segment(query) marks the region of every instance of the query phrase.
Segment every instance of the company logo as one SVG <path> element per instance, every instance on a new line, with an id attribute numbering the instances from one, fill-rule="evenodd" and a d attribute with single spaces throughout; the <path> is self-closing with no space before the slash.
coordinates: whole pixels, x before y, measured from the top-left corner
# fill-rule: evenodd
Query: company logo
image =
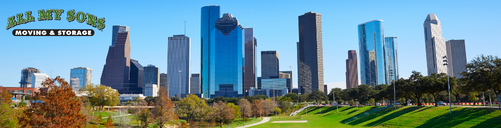
<path id="1" fill-rule="evenodd" d="M 94 30 L 90 29 L 14 29 L 12 33 L 15 36 L 94 36 Z M 90 26 L 102 31 L 105 27 L 105 18 L 96 18 L 98 17 L 89 13 L 85 13 L 81 11 L 77 12 L 74 10 L 70 10 L 66 13 L 67 15 L 66 21 L 71 22 L 75 21 L 82 23 L 86 22 Z M 25 24 L 31 22 L 35 22 L 35 17 L 32 16 L 32 11 L 28 11 L 23 14 L 23 13 L 16 14 L 15 16 L 9 17 L 6 29 L 9 30 L 9 29 L 18 25 Z M 41 9 L 43 10 L 38 10 L 38 21 L 45 21 L 56 20 L 61 21 L 61 16 L 65 11 L 61 9 L 49 9 L 45 10 Z"/>

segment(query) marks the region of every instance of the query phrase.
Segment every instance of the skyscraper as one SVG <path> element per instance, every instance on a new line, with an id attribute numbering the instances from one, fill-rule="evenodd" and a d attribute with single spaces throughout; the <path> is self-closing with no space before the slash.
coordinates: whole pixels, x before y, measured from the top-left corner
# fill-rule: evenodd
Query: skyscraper
<path id="1" fill-rule="evenodd" d="M 322 34 L 321 18 L 321 14 L 312 12 L 308 12 L 298 17 L 299 22 L 298 26 L 299 30 L 299 42 L 297 43 L 298 69 L 299 80 L 298 81 L 299 85 L 299 89 L 302 94 L 306 93 L 310 93 L 314 90 L 322 91 L 324 83 L 323 60 Z"/>
<path id="2" fill-rule="evenodd" d="M 80 85 L 79 78 L 77 77 L 71 77 L 70 80 L 70 86 L 73 90 L 72 91 L 76 92 L 77 91 L 81 88 Z"/>
<path id="3" fill-rule="evenodd" d="M 465 46 L 465 40 L 450 40 L 446 42 L 447 53 L 448 65 L 448 74 L 451 76 L 459 78 L 463 78 L 464 76 L 461 75 L 462 72 L 466 71 L 466 67 L 465 66 L 467 63 L 466 53 Z"/>
<path id="4" fill-rule="evenodd" d="M 154 84 L 159 85 L 160 81 L 160 73 L 159 75 L 160 71 L 159 68 L 155 66 L 150 64 L 151 65 L 149 65 L 145 67 L 142 68 L 144 69 L 143 76 L 143 84 L 145 85 L 150 84 Z"/>
<path id="5" fill-rule="evenodd" d="M 446 54 L 446 47 L 445 40 L 442 36 L 441 24 L 439 20 L 435 14 L 429 14 L 423 24 L 424 28 L 426 53 L 427 63 L 427 71 L 429 76 L 433 73 L 446 73 L 446 66 L 443 65 L 443 58 Z"/>
<path id="6" fill-rule="evenodd" d="M 287 79 L 287 84 L 288 92 L 292 92 L 293 86 L 293 75 L 292 71 L 280 71 L 279 74 L 280 75 L 279 78 L 283 78 Z"/>
<path id="7" fill-rule="evenodd" d="M 210 81 L 211 77 L 210 72 L 211 74 L 210 65 L 211 63 L 214 58 L 212 58 L 210 50 L 211 51 L 215 47 L 211 47 L 210 40 L 211 42 L 211 33 L 212 31 L 215 27 L 215 22 L 219 19 L 220 15 L 220 7 L 216 5 L 211 5 L 209 6 L 205 6 L 201 8 L 201 70 L 201 76 L 202 92 L 206 97 L 210 97 L 210 92 L 212 92 L 215 90 L 209 90 L 211 89 L 210 85 L 214 85 L 215 84 L 210 84 L 214 82 L 215 81 Z"/>
<path id="8" fill-rule="evenodd" d="M 31 87 L 31 85 L 32 81 L 31 83 L 32 78 L 31 77 L 33 73 L 39 73 L 41 72 L 37 69 L 32 67 L 30 67 L 22 69 L 21 74 L 21 81 L 18 83 L 20 83 L 20 87 Z"/>
<path id="9" fill-rule="evenodd" d="M 201 90 L 200 92 L 201 85 L 200 80 L 200 74 L 191 74 L 190 83 L 190 94 L 200 94 Z"/>
<path id="10" fill-rule="evenodd" d="M 109 86 L 114 89 L 116 89 L 120 93 L 124 92 L 122 90 L 128 86 L 130 75 L 130 54 L 131 50 L 129 38 L 129 27 L 125 26 L 114 25 L 112 33 L 112 43 L 109 49 L 106 60 L 106 64 L 104 65 L 103 70 L 101 77 L 101 84 L 104 85 Z"/>
<path id="11" fill-rule="evenodd" d="M 254 36 L 253 29 L 254 28 L 244 28 L 245 34 L 245 60 L 244 71 L 244 75 L 243 86 L 244 84 L 243 91 L 245 96 L 249 95 L 248 94 L 248 90 L 252 87 L 256 88 L 256 66 L 255 55 L 256 55 L 255 51 L 257 46 L 257 42 Z"/>
<path id="12" fill-rule="evenodd" d="M 227 97 L 238 97 L 243 96 L 243 79 L 244 57 L 244 47 L 245 37 L 244 31 L 237 19 L 227 12 L 223 17 L 218 19 L 215 23 L 215 29 L 212 30 L 210 36 L 211 36 L 210 45 L 210 62 L 208 66 L 209 67 L 208 71 L 211 71 L 205 76 L 202 72 L 202 81 L 204 81 L 204 78 L 209 78 L 209 88 L 210 97 L 218 96 Z M 202 82 L 202 87 L 204 87 L 206 83 Z"/>
<path id="13" fill-rule="evenodd" d="M 181 97 L 182 94 L 189 94 L 190 70 L 191 43 L 191 39 L 184 35 L 176 35 L 168 38 L 168 65 L 167 69 L 168 79 L 168 89 L 170 97 L 174 96 Z"/>
<path id="14" fill-rule="evenodd" d="M 356 50 L 349 50 L 348 53 L 348 58 L 346 61 L 346 89 L 356 87 L 358 87 L 358 74 L 357 59 L 357 55 Z"/>
<path id="15" fill-rule="evenodd" d="M 394 80 L 398 80 L 399 78 L 398 62 L 397 41 L 397 37 L 385 37 L 384 48 L 385 60 L 386 78 L 386 84 L 390 85 Z"/>
<path id="16" fill-rule="evenodd" d="M 386 84 L 386 79 L 385 60 L 383 44 L 384 44 L 384 40 L 383 21 L 381 20 L 375 20 L 367 22 L 358 25 L 359 45 L 360 58 L 361 80 L 361 84 L 365 84 L 373 86 L 381 84 Z"/>
<path id="17" fill-rule="evenodd" d="M 159 88 L 162 87 L 168 88 L 167 87 L 167 74 L 165 73 L 161 73 L 160 76 L 160 81 Z"/>
<path id="18" fill-rule="evenodd" d="M 278 51 L 261 51 L 261 77 L 262 79 L 279 78 L 279 56 L 277 52 Z"/>
<path id="19" fill-rule="evenodd" d="M 92 69 L 85 67 L 78 67 L 70 70 L 70 78 L 78 78 L 79 84 L 78 83 L 80 89 L 84 87 L 88 84 L 92 84 Z M 70 81 L 70 85 L 75 85 L 72 82 L 74 81 Z"/>
<path id="20" fill-rule="evenodd" d="M 143 94 L 143 89 L 145 84 L 143 83 L 144 79 L 144 68 L 137 60 L 131 59 L 130 59 L 130 81 L 124 87 L 121 92 L 119 91 L 120 94 Z"/>

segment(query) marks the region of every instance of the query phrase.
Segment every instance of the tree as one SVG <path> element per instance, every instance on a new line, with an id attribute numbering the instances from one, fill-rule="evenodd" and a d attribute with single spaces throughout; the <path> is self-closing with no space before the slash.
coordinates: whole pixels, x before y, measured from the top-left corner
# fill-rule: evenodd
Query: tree
<path id="1" fill-rule="evenodd" d="M 368 102 L 369 104 L 370 102 L 370 104 L 375 106 L 375 98 L 370 98 Z"/>
<path id="2" fill-rule="evenodd" d="M 75 96 L 75 94 L 70 87 L 66 81 L 58 76 L 53 79 L 48 78 L 42 83 L 43 87 L 39 92 L 35 92 L 35 96 L 33 98 L 34 101 L 39 101 L 39 103 L 33 103 L 23 112 L 24 116 L 20 117 L 19 121 L 22 127 L 81 127 L 85 122 L 86 116 L 81 113 L 82 104 L 79 98 Z M 56 86 L 59 84 L 61 86 Z"/>
<path id="3" fill-rule="evenodd" d="M 333 101 L 334 101 L 333 99 L 333 95 L 335 95 L 335 99 L 336 101 L 340 101 L 342 99 L 341 97 L 342 93 L 341 95 L 342 89 L 340 88 L 335 88 L 331 89 L 328 95 L 327 94 L 328 100 Z"/>
<path id="4" fill-rule="evenodd" d="M 119 97 L 119 94 L 117 90 L 111 88 L 111 87 L 103 85 L 97 85 L 89 84 L 84 87 L 87 92 L 88 90 L 89 94 L 89 100 L 93 106 L 99 106 L 104 109 L 104 106 L 116 106 L 120 101 L 118 97 Z"/>
<path id="5" fill-rule="evenodd" d="M 243 117 L 243 118 L 252 116 L 252 105 L 247 99 L 243 99 L 243 98 L 239 100 L 238 105 L 240 105 L 240 110 L 241 114 Z"/>
<path id="6" fill-rule="evenodd" d="M 17 111 L 10 107 L 11 100 L 12 96 L 5 88 L 1 87 L 0 88 L 0 127 L 18 127 L 18 118 L 16 118 L 17 114 Z"/>
<path id="7" fill-rule="evenodd" d="M 403 85 L 408 87 L 410 87 L 409 88 L 408 92 L 412 94 L 417 100 L 418 106 L 422 106 L 421 103 L 421 96 L 422 98 L 425 93 L 426 95 L 426 90 L 425 92 L 426 87 L 422 84 L 426 82 L 422 79 L 423 77 L 420 72 L 414 71 L 412 71 L 412 73 L 408 80 L 404 83 L 409 85 Z"/>
<path id="8" fill-rule="evenodd" d="M 235 115 L 233 114 L 235 113 L 233 108 L 232 108 L 228 105 L 225 103 L 221 101 L 218 102 L 213 104 L 213 106 L 211 111 L 209 114 L 210 117 L 215 121 L 220 123 L 220 127 L 222 128 L 223 121 L 224 122 L 229 122 L 233 120 Z"/>
<path id="9" fill-rule="evenodd" d="M 155 100 L 155 107 L 152 111 L 152 118 L 156 120 L 157 125 L 161 128 L 165 125 L 166 122 L 171 121 L 178 119 L 178 117 L 174 112 L 174 106 L 171 100 L 165 87 L 161 86 L 159 91 L 158 92 L 158 96 Z"/>
<path id="10" fill-rule="evenodd" d="M 314 90 L 313 92 L 308 95 L 308 99 L 311 100 L 315 101 L 317 103 L 321 103 L 321 101 L 326 100 L 328 97 L 325 95 L 326 94 L 318 90 Z"/>
<path id="11" fill-rule="evenodd" d="M 470 102 L 474 102 L 474 106 L 478 100 L 478 96 L 477 98 L 478 94 L 477 92 L 470 92 L 468 96 L 468 100 L 469 98 Z"/>
<path id="12" fill-rule="evenodd" d="M 274 111 L 275 113 L 274 108 L 275 107 L 276 107 L 274 103 L 271 99 L 265 99 L 267 100 L 262 100 L 260 101 L 262 105 L 263 109 L 262 110 L 263 115 L 267 116 L 273 113 Z"/>
<path id="13" fill-rule="evenodd" d="M 149 110 L 147 109 L 139 109 L 139 111 L 135 114 L 136 116 L 136 120 L 140 121 L 140 127 L 143 128 L 147 128 L 148 126 L 148 121 L 150 120 L 151 114 Z"/>
<path id="14" fill-rule="evenodd" d="M 282 98 L 287 97 L 288 97 L 292 100 L 290 101 L 298 101 L 298 94 L 296 93 L 288 93 L 283 96 L 282 97 Z"/>
<path id="15" fill-rule="evenodd" d="M 493 57 L 492 55 L 486 56 L 482 55 L 475 58 L 470 62 L 466 66 L 466 71 L 460 74 L 465 77 L 460 80 L 464 83 L 463 90 L 468 90 L 472 92 L 484 92 L 490 90 L 494 92 L 498 98 L 498 102 L 501 102 L 501 95 L 500 97 L 501 89 L 501 60 L 498 56 Z M 501 109 L 501 104 L 499 104 L 499 109 Z"/>
<path id="16" fill-rule="evenodd" d="M 289 113 L 291 110 L 293 106 L 291 102 L 285 101 L 284 101 L 280 103 L 281 110 L 283 110 L 283 112 Z"/>
<path id="17" fill-rule="evenodd" d="M 232 103 L 227 103 L 228 106 L 234 110 L 234 119 L 236 119 L 240 117 L 241 116 L 240 111 L 240 106 L 238 105 L 236 105 Z"/>
<path id="18" fill-rule="evenodd" d="M 305 93 L 303 95 L 302 93 L 299 97 L 300 99 L 300 102 L 306 102 L 311 100 L 308 100 L 310 93 Z"/>
<path id="19" fill-rule="evenodd" d="M 206 116 L 210 112 L 210 108 L 205 101 L 205 100 L 198 97 L 196 95 L 190 94 L 177 103 L 177 107 L 176 112 L 179 117 L 182 117 L 187 118 L 187 122 L 188 121 L 192 119 L 200 119 Z"/>
<path id="20" fill-rule="evenodd" d="M 105 124 L 106 127 L 109 128 L 114 128 L 113 121 L 112 117 L 111 116 L 110 114 L 107 121 Z"/>
<path id="21" fill-rule="evenodd" d="M 263 107 L 261 103 L 261 100 L 255 99 L 254 99 L 252 103 L 252 111 L 254 114 L 254 116 L 261 117 L 262 115 Z"/>

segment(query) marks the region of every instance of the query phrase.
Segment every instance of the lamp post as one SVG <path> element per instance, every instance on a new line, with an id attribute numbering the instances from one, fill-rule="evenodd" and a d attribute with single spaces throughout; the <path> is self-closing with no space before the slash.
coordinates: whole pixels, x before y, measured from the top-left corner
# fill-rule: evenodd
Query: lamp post
<path id="1" fill-rule="evenodd" d="M 444 64 L 442 65 L 446 66 L 448 82 L 448 87 L 449 99 L 450 113 L 451 114 L 452 113 L 451 109 L 451 105 L 450 90 L 449 76 L 448 73 L 448 63 L 447 56 L 443 56 L 444 61 L 443 59 Z"/>
<path id="2" fill-rule="evenodd" d="M 391 74 L 391 76 L 393 80 L 394 94 L 394 107 L 396 110 L 396 92 L 395 85 L 396 87 L 395 82 L 395 78 L 394 80 L 393 77 L 394 75 L 395 77 L 394 72 L 393 70 L 390 70 Z"/>

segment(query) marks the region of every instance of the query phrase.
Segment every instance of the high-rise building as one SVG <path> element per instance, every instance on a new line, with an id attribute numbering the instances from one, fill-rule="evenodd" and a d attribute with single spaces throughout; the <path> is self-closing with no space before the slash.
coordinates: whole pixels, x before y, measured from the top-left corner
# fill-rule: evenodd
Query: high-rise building
<path id="1" fill-rule="evenodd" d="M 147 85 L 146 83 L 143 89 L 143 93 L 141 93 L 145 95 L 143 96 L 150 96 L 154 97 L 158 96 L 159 86 L 157 84 L 153 84 L 149 83 Z"/>
<path id="2" fill-rule="evenodd" d="M 244 31 L 237 19 L 227 12 L 223 17 L 218 19 L 215 23 L 215 28 L 211 32 L 211 39 L 210 44 L 211 48 L 209 53 L 210 53 L 209 73 L 207 77 L 202 72 L 202 81 L 204 81 L 204 77 L 209 79 L 209 98 L 214 97 L 220 96 L 225 97 L 239 97 L 243 96 L 243 80 L 244 58 L 244 47 L 245 37 Z M 206 83 L 202 82 L 202 87 L 204 87 Z"/>
<path id="3" fill-rule="evenodd" d="M 20 83 L 20 87 L 31 87 L 31 82 L 32 84 L 31 79 L 32 81 L 31 75 L 34 73 L 39 73 L 41 72 L 37 69 L 32 67 L 30 67 L 22 69 L 21 74 L 21 81 L 18 83 Z"/>
<path id="4" fill-rule="evenodd" d="M 159 75 L 160 71 L 159 68 L 155 66 L 150 64 L 151 65 L 149 65 L 145 67 L 142 68 L 144 69 L 143 76 L 143 84 L 145 85 L 150 84 L 154 84 L 159 85 L 160 81 L 160 73 Z"/>
<path id="5" fill-rule="evenodd" d="M 116 89 L 119 93 L 123 93 L 123 89 L 127 88 L 129 82 L 130 74 L 130 54 L 131 50 L 129 36 L 129 27 L 125 26 L 114 25 L 112 33 L 112 43 L 109 49 L 106 60 L 106 64 L 104 65 L 103 70 L 100 81 L 102 85 L 110 86 L 111 88 Z"/>
<path id="6" fill-rule="evenodd" d="M 278 51 L 261 51 L 261 77 L 262 79 L 279 78 L 279 56 L 277 52 Z"/>
<path id="7" fill-rule="evenodd" d="M 325 83 L 323 92 L 327 95 L 328 95 L 327 87 L 327 83 L 326 85 Z"/>
<path id="8" fill-rule="evenodd" d="M 78 91 L 81 87 L 80 86 L 79 78 L 77 77 L 74 77 L 70 78 L 70 86 L 73 90 L 74 92 Z"/>
<path id="9" fill-rule="evenodd" d="M 78 78 L 79 84 L 79 88 L 82 88 L 89 84 L 92 84 L 92 69 L 85 67 L 78 67 L 70 70 L 70 78 Z M 72 82 L 74 81 L 70 81 L 70 85 L 75 85 Z"/>
<path id="10" fill-rule="evenodd" d="M 199 94 L 201 93 L 200 89 L 201 87 L 200 78 L 200 74 L 191 74 L 190 83 L 190 94 Z"/>
<path id="11" fill-rule="evenodd" d="M 210 69 L 210 65 L 213 60 L 213 55 L 210 51 L 214 51 L 214 47 L 211 47 L 211 34 L 215 27 L 215 23 L 220 17 L 220 7 L 216 5 L 212 5 L 208 6 L 205 6 L 201 8 L 201 70 L 201 78 L 202 92 L 205 96 L 206 97 L 210 97 L 210 92 L 214 92 L 213 88 L 212 91 L 210 85 L 214 85 L 214 81 L 210 81 L 211 79 L 211 72 L 215 72 Z"/>
<path id="12" fill-rule="evenodd" d="M 287 79 L 287 86 L 288 92 L 292 92 L 293 86 L 293 78 L 292 71 L 280 71 L 279 74 L 279 78 L 282 78 Z"/>
<path id="13" fill-rule="evenodd" d="M 384 41 L 383 20 L 374 20 L 372 21 L 366 22 L 358 25 L 359 44 L 359 48 L 361 80 L 361 84 L 365 84 L 373 86 L 381 84 L 386 84 L 386 78 L 384 49 L 383 47 Z"/>
<path id="14" fill-rule="evenodd" d="M 348 58 L 346 61 L 346 86 L 347 90 L 349 88 L 358 87 L 358 74 L 357 59 L 357 55 L 356 50 L 349 50 L 348 53 Z"/>
<path id="15" fill-rule="evenodd" d="M 310 93 L 314 90 L 322 91 L 324 83 L 323 60 L 322 34 L 321 14 L 312 12 L 308 12 L 298 17 L 299 22 L 298 26 L 299 30 L 299 41 L 297 44 L 298 68 L 298 80 L 299 90 L 302 94 L 306 93 Z"/>
<path id="16" fill-rule="evenodd" d="M 261 84 L 261 77 L 257 77 L 257 89 L 262 89 Z"/>
<path id="17" fill-rule="evenodd" d="M 451 76 L 459 78 L 462 78 L 465 77 L 460 74 L 461 73 L 466 71 L 466 67 L 465 67 L 467 63 L 466 53 L 465 46 L 465 40 L 450 40 L 446 42 L 448 65 L 448 74 Z"/>
<path id="18" fill-rule="evenodd" d="M 144 93 L 143 90 L 145 84 L 143 83 L 144 79 L 144 68 L 137 60 L 131 59 L 130 60 L 130 81 L 124 87 L 121 92 L 119 91 L 120 94 L 142 94 Z"/>
<path id="19" fill-rule="evenodd" d="M 251 28 L 244 28 L 245 36 L 245 61 L 244 68 L 243 91 L 245 96 L 247 96 L 250 88 L 252 87 L 256 88 L 256 62 L 255 58 L 256 53 L 255 52 L 257 45 L 257 41 L 254 36 L 253 30 L 255 29 Z"/>
<path id="20" fill-rule="evenodd" d="M 167 87 L 167 74 L 165 73 L 161 73 L 160 76 L 160 81 L 159 88 L 162 87 L 168 88 Z"/>
<path id="21" fill-rule="evenodd" d="M 427 71 L 429 76 L 433 73 L 437 73 L 438 74 L 442 73 L 446 73 L 446 66 L 443 65 L 443 57 L 446 56 L 446 47 L 445 40 L 442 36 L 441 24 L 439 20 L 435 14 L 428 14 L 428 15 L 423 25 L 424 26 L 425 42 L 426 51 L 427 65 Z"/>
<path id="22" fill-rule="evenodd" d="M 399 78 L 398 60 L 397 43 L 397 37 L 385 37 L 384 48 L 385 60 L 386 78 L 386 84 L 390 85 L 394 80 L 398 80 Z"/>
<path id="23" fill-rule="evenodd" d="M 43 73 L 35 73 L 31 74 L 30 78 L 32 78 L 31 83 L 31 87 L 34 88 L 39 88 L 43 87 L 42 83 L 48 78 L 49 78 L 49 76 Z"/>
<path id="24" fill-rule="evenodd" d="M 167 71 L 168 77 L 168 88 L 169 96 L 171 97 L 175 96 L 180 98 L 182 94 L 189 94 L 190 70 L 191 43 L 191 39 L 184 35 L 176 35 L 168 38 L 168 59 L 167 57 L 168 63 Z"/>

